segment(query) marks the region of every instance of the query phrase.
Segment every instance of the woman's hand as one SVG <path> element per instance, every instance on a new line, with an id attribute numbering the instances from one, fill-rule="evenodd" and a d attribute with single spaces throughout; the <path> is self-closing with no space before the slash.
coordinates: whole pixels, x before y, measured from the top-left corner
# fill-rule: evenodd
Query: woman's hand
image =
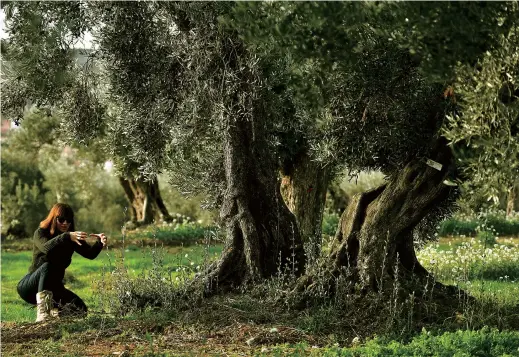
<path id="1" fill-rule="evenodd" d="M 99 233 L 101 234 L 90 234 L 90 236 L 94 236 L 98 238 L 99 240 L 100 238 L 100 240 L 103 245 L 103 247 L 106 246 L 107 242 L 107 238 L 105 234 L 103 233 Z"/>
<path id="2" fill-rule="evenodd" d="M 84 241 L 86 239 L 87 235 L 87 233 L 85 232 L 78 231 L 76 232 L 70 232 L 70 238 L 71 240 L 79 245 L 82 245 L 80 241 Z"/>

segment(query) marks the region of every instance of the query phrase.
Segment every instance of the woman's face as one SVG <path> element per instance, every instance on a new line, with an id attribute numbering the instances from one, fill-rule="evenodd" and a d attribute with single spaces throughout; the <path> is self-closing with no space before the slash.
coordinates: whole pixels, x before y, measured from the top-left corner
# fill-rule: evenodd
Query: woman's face
<path id="1" fill-rule="evenodd" d="M 58 216 L 57 218 L 56 216 L 56 223 L 57 229 L 61 232 L 67 232 L 71 224 L 71 219 L 67 217 L 62 216 Z"/>

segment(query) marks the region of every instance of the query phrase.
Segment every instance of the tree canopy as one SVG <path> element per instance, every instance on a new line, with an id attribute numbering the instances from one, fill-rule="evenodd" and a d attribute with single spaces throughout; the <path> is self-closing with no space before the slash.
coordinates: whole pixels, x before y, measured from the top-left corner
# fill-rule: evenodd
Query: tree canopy
<path id="1" fill-rule="evenodd" d="M 426 156 L 430 137 L 440 131 L 453 144 L 469 145 L 472 153 L 483 147 L 483 152 L 466 156 L 465 175 L 477 181 L 492 171 L 500 184 L 507 184 L 516 173 L 517 143 L 514 139 L 517 129 L 517 3 L 452 3 L 445 6 L 435 3 L 240 3 L 232 4 L 143 2 L 139 3 L 117 3 L 65 2 L 57 4 L 43 2 L 19 3 L 5 3 L 9 37 L 4 57 L 11 65 L 12 74 L 5 85 L 4 110 L 21 108 L 28 97 L 38 104 L 59 104 L 67 113 L 66 128 L 80 140 L 86 140 L 106 129 L 112 154 L 120 160 L 120 167 L 132 167 L 138 174 L 145 175 L 175 166 L 183 174 L 198 172 L 208 180 L 223 176 L 213 164 L 222 160 L 210 147 L 218 146 L 222 131 L 223 96 L 237 90 L 223 60 L 218 64 L 222 42 L 234 38 L 243 42 L 261 72 L 261 80 L 254 84 L 267 90 L 264 95 L 273 129 L 272 143 L 278 142 L 278 156 L 284 158 L 299 150 L 298 145 L 310 145 L 323 164 L 338 163 L 353 169 L 381 168 L 389 172 L 399 168 L 413 154 Z M 92 32 L 96 49 L 90 56 L 102 69 L 99 74 L 73 66 L 72 45 L 87 31 Z M 443 94 L 446 99 L 436 121 L 430 107 Z M 190 183 L 205 181 L 191 174 Z M 497 192 L 489 187 L 489 195 Z"/>

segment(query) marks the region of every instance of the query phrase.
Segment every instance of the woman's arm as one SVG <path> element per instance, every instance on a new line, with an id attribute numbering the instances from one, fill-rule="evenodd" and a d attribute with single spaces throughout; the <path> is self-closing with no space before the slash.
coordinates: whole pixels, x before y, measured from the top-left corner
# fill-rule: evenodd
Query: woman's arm
<path id="1" fill-rule="evenodd" d="M 95 245 L 91 245 L 85 242 L 84 241 L 82 245 L 76 245 L 74 246 L 74 250 L 79 254 L 84 257 L 92 260 L 96 258 L 99 254 L 101 251 L 103 247 L 103 245 L 100 240 L 98 240 L 93 244 Z"/>
<path id="2" fill-rule="evenodd" d="M 47 241 L 48 238 L 43 230 L 44 229 L 36 229 L 33 240 L 36 247 L 42 252 L 47 255 L 52 254 L 53 252 L 58 250 L 65 245 L 69 245 L 72 243 L 69 232 L 63 233 Z"/>

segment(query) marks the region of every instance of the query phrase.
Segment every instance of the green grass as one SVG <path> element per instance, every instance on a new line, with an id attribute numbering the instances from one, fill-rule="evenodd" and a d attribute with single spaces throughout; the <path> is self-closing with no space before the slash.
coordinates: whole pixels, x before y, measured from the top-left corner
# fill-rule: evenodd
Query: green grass
<path id="1" fill-rule="evenodd" d="M 476 297 L 505 304 L 519 304 L 519 244 L 514 240 L 499 240 L 503 244 L 490 248 L 483 247 L 476 241 L 468 239 L 443 239 L 438 243 L 432 243 L 418 254 L 423 264 L 444 283 L 458 285 Z M 98 307 L 98 302 L 94 292 L 94 282 L 101 280 L 104 273 L 113 271 L 117 262 L 124 258 L 124 264 L 130 274 L 135 276 L 153 265 L 152 258 L 154 248 L 141 249 L 135 246 L 128 246 L 124 249 L 104 250 L 93 262 L 74 254 L 72 265 L 67 269 L 66 286 L 79 295 L 94 312 Z M 35 317 L 35 310 L 20 299 L 16 291 L 16 284 L 26 273 L 31 261 L 30 251 L 16 252 L 2 252 L 1 293 L 1 321 L 32 321 Z M 164 258 L 162 265 L 174 276 L 192 272 L 205 261 L 216 258 L 221 250 L 221 246 L 209 246 L 195 245 L 188 247 L 169 247 L 164 254 L 158 254 Z"/>
<path id="2" fill-rule="evenodd" d="M 381 338 L 375 338 L 357 347 L 345 348 L 335 347 L 317 348 L 304 344 L 277 346 L 256 356 L 303 356 L 358 357 L 406 357 L 410 356 L 431 357 L 470 357 L 474 356 L 489 357 L 510 357 L 519 355 L 519 332 L 515 331 L 502 332 L 495 329 L 484 328 L 477 331 L 465 331 L 449 332 L 437 335 L 424 331 L 407 343 Z"/>
<path id="3" fill-rule="evenodd" d="M 152 254 L 153 248 L 148 248 L 142 251 L 131 246 L 124 250 L 103 250 L 95 260 L 88 260 L 76 254 L 73 255 L 72 263 L 66 271 L 66 287 L 82 298 L 91 310 L 96 310 L 98 304 L 93 292 L 94 281 L 102 279 L 103 272 L 113 271 L 116 261 L 124 257 L 124 263 L 130 273 L 136 275 L 144 269 L 150 268 L 152 264 Z M 36 315 L 35 310 L 31 305 L 24 302 L 18 295 L 16 289 L 17 282 L 26 274 L 31 263 L 32 253 L 27 251 L 19 252 L 8 252 L 2 251 L 1 256 L 2 269 L 1 274 L 1 321 L 33 321 Z M 221 246 L 191 246 L 171 248 L 167 250 L 168 254 L 163 254 L 164 266 L 171 270 L 174 277 L 182 267 L 190 267 L 194 269 L 206 260 L 216 258 L 221 250 Z"/>
<path id="4" fill-rule="evenodd" d="M 148 226 L 143 228 L 139 228 L 127 234 L 127 238 L 130 239 L 137 238 L 147 240 L 159 240 L 171 246 L 176 245 L 190 245 L 197 241 L 205 240 L 208 236 L 217 237 L 219 233 L 217 227 L 207 226 L 203 226 L 196 222 L 189 221 L 182 223 L 166 223 L 161 226 Z"/>

